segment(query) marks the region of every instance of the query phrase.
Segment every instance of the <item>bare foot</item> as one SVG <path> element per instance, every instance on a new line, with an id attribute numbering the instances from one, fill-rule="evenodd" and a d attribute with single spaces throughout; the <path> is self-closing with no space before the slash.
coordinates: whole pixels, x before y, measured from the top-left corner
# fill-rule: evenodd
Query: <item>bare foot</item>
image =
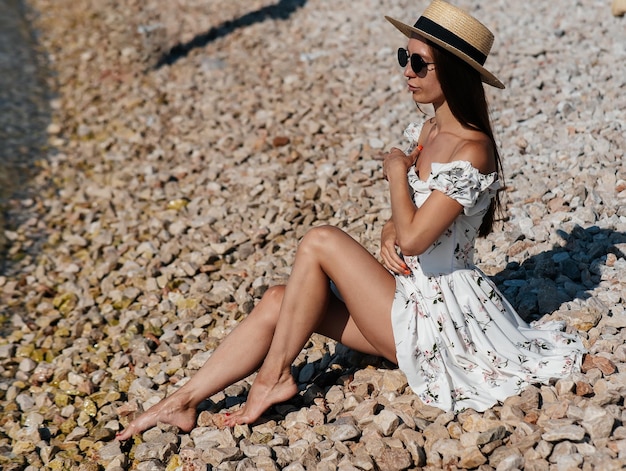
<path id="1" fill-rule="evenodd" d="M 187 432 L 194 428 L 196 423 L 197 413 L 195 406 L 191 406 L 181 397 L 179 397 L 175 394 L 153 406 L 134 420 L 121 432 L 116 435 L 116 439 L 121 441 L 129 439 L 134 435 L 142 432 L 154 426 L 159 422 L 165 423 L 179 427 L 182 431 Z"/>
<path id="2" fill-rule="evenodd" d="M 253 423 L 271 406 L 285 401 L 293 397 L 298 391 L 297 386 L 291 375 L 292 374 L 286 373 L 277 381 L 270 384 L 265 382 L 258 376 L 251 387 L 246 404 L 240 409 L 233 413 L 227 415 L 224 421 L 226 425 L 232 426 L 239 424 L 249 424 Z"/>

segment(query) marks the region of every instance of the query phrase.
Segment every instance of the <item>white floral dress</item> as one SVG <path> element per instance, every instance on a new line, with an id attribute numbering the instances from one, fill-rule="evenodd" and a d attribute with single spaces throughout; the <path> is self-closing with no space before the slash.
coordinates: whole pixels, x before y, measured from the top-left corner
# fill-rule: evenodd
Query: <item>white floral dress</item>
<path id="1" fill-rule="evenodd" d="M 490 280 L 473 263 L 474 241 L 483 217 L 499 186 L 496 174 L 483 175 L 467 161 L 455 161 L 447 164 L 433 163 L 427 181 L 420 181 L 413 166 L 409 171 L 408 178 L 416 207 L 421 206 L 433 190 L 440 191 L 459 202 L 464 208 L 463 212 L 432 246 L 419 256 L 403 256 L 411 271 L 410 275 L 396 275 L 396 291 L 392 311 L 392 322 L 399 368 L 406 374 L 410 386 L 424 403 L 446 410 L 460 411 L 469 408 L 482 411 L 519 392 L 528 384 L 543 382 L 555 377 L 562 377 L 578 370 L 585 350 L 578 336 L 563 333 L 563 323 L 528 324 L 523 321 Z"/>

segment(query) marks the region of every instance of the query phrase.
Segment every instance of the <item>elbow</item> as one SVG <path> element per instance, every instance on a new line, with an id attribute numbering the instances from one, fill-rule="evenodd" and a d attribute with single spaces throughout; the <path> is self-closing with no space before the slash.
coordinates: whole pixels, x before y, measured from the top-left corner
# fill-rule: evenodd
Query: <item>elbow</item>
<path id="1" fill-rule="evenodd" d="M 412 238 L 409 240 L 404 240 L 398 239 L 397 242 L 399 248 L 401 252 L 404 256 L 418 256 L 424 253 L 428 248 L 432 244 L 427 244 L 422 241 L 418 238 Z"/>

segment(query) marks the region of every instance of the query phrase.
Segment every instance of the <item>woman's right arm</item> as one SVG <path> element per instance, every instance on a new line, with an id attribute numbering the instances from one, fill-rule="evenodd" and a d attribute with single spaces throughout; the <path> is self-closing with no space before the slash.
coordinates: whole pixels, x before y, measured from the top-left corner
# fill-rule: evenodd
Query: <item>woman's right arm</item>
<path id="1" fill-rule="evenodd" d="M 381 234 L 380 255 L 384 265 L 393 272 L 397 274 L 408 274 L 410 271 L 404 261 L 400 256 L 397 251 L 396 230 L 392 219 L 389 219 L 382 228 Z"/>

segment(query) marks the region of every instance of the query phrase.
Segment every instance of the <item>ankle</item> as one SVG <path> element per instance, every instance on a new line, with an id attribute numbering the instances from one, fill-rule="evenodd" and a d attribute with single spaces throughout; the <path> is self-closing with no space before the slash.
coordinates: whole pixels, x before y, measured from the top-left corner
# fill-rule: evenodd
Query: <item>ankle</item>
<path id="1" fill-rule="evenodd" d="M 182 410 L 191 408 L 195 408 L 204 398 L 200 399 L 195 398 L 192 391 L 186 391 L 184 387 L 177 391 L 171 396 L 167 398 L 178 408 Z"/>
<path id="2" fill-rule="evenodd" d="M 269 367 L 264 370 L 262 368 L 254 381 L 260 380 L 260 382 L 264 384 L 269 385 L 281 384 L 287 382 L 294 382 L 293 377 L 291 373 L 291 368 L 284 368 L 270 369 Z"/>

